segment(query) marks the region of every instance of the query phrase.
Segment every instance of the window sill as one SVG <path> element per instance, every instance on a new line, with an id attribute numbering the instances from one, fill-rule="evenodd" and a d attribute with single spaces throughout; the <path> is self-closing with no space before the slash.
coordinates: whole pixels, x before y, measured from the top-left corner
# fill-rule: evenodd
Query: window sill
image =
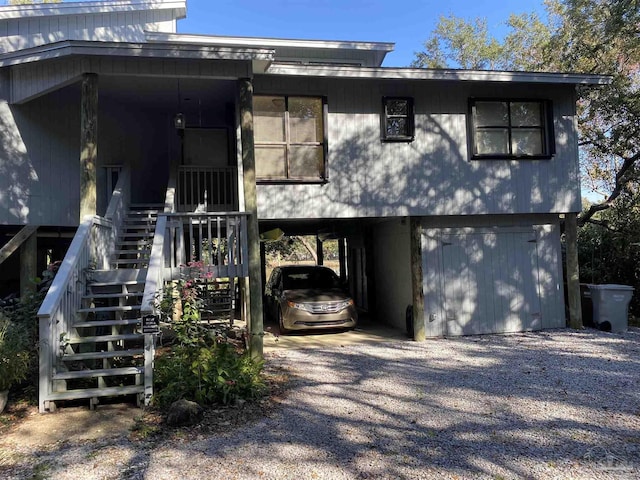
<path id="1" fill-rule="evenodd" d="M 256 184 L 259 185 L 265 184 L 266 185 L 277 185 L 300 184 L 323 185 L 328 183 L 328 179 L 256 179 Z"/>
<path id="2" fill-rule="evenodd" d="M 383 143 L 409 143 L 413 142 L 415 138 L 413 137 L 388 137 L 384 138 L 380 138 Z"/>
<path id="3" fill-rule="evenodd" d="M 510 155 L 472 155 L 470 160 L 549 160 L 553 158 L 553 155 L 546 154 L 544 155 L 522 155 L 518 156 Z"/>

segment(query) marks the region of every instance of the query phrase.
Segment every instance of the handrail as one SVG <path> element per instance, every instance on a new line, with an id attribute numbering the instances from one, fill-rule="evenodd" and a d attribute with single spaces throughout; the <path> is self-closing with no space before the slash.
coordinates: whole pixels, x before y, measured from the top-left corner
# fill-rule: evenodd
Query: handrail
<path id="1" fill-rule="evenodd" d="M 22 244 L 31 237 L 31 235 L 37 231 L 38 227 L 37 225 L 26 225 L 1 248 L 0 249 L 0 265 L 13 254 Z"/>
<path id="2" fill-rule="evenodd" d="M 63 261 L 59 268 L 57 273 L 53 280 L 37 314 L 38 318 L 50 317 L 58 307 L 62 299 L 62 294 L 66 289 L 71 280 L 80 259 L 80 253 L 87 245 L 89 241 L 91 229 L 94 223 L 94 217 L 87 216 L 78 229 L 65 256 Z"/>

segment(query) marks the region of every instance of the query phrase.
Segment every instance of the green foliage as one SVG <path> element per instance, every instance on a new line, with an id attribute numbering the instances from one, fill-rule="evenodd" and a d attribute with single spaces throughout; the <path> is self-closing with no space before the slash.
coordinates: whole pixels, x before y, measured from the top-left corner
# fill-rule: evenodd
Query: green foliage
<path id="1" fill-rule="evenodd" d="M 45 292 L 25 294 L 13 305 L 0 309 L 0 390 L 4 390 L 28 379 L 25 390 L 28 395 L 35 398 L 37 391 L 37 384 L 39 376 L 38 337 L 38 325 L 37 312 L 44 298 Z"/>
<path id="2" fill-rule="evenodd" d="M 176 340 L 171 352 L 159 357 L 155 363 L 154 378 L 156 394 L 154 398 L 155 404 L 162 408 L 168 407 L 173 402 L 183 398 L 197 402 L 202 405 L 229 404 L 241 399 L 248 400 L 262 395 L 265 386 L 261 376 L 262 362 L 254 361 L 247 352 L 240 351 L 226 335 L 223 331 L 215 330 L 201 324 L 201 311 L 206 285 L 203 280 L 211 278 L 205 273 L 201 262 L 191 262 L 184 268 L 184 278 L 165 291 L 160 306 L 163 316 L 169 320 Z"/>
<path id="3" fill-rule="evenodd" d="M 580 228 L 578 239 L 581 283 L 587 283 L 606 284 L 610 283 L 634 286 L 636 292 L 630 304 L 630 311 L 635 317 L 640 317 L 640 287 L 640 197 L 636 188 L 635 192 L 625 191 L 612 208 L 598 214 L 596 220 L 599 224 L 589 223 Z"/>
<path id="4" fill-rule="evenodd" d="M 29 369 L 30 359 L 27 344 L 24 339 L 23 330 L 20 325 L 13 322 L 0 313 L 0 391 L 6 391 L 15 384 L 24 380 Z"/>
<path id="5" fill-rule="evenodd" d="M 229 404 L 241 399 L 247 400 L 257 398 L 264 393 L 265 385 L 261 377 L 262 363 L 252 359 L 248 353 L 239 353 L 232 344 L 222 340 L 218 340 L 200 347 L 179 345 L 174 347 L 171 353 L 157 359 L 155 372 L 156 394 L 154 401 L 159 407 L 166 407 L 175 401 L 183 398 L 197 402 L 202 405 Z"/>

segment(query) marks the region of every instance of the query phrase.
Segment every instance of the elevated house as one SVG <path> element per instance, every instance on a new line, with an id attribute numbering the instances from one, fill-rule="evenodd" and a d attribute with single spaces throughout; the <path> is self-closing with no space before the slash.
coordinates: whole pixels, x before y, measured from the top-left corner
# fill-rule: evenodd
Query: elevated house
<path id="1" fill-rule="evenodd" d="M 153 336 L 156 294 L 191 260 L 202 261 L 207 271 L 242 285 L 255 348 L 260 349 L 262 281 L 258 233 L 278 228 L 288 233 L 339 239 L 344 255 L 342 268 L 360 308 L 369 311 L 373 320 L 404 328 L 406 307 L 413 304 L 413 330 L 416 338 L 557 328 L 566 326 L 560 234 L 563 221 L 569 233 L 575 231 L 575 214 L 581 209 L 575 114 L 576 85 L 601 85 L 609 79 L 591 75 L 385 68 L 380 65 L 394 44 L 378 43 L 229 37 L 177 34 L 176 23 L 187 14 L 185 0 L 119 0 L 0 7 L 0 223 L 2 235 L 0 259 L 21 268 L 2 268 L 3 283 L 37 274 L 58 251 L 66 257 L 39 313 L 41 344 L 40 410 L 52 410 L 60 400 L 134 394 L 146 403 L 152 394 Z"/>

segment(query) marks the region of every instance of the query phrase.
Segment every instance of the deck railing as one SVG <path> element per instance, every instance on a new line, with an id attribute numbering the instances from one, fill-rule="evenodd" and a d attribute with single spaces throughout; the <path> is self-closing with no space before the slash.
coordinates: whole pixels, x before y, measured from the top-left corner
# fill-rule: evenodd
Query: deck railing
<path id="1" fill-rule="evenodd" d="M 237 167 L 180 166 L 178 170 L 177 187 L 178 202 L 176 211 L 185 212 L 192 212 L 197 210 L 212 211 L 232 211 L 236 209 L 238 204 L 238 190 Z"/>
<path id="2" fill-rule="evenodd" d="M 54 389 L 52 377 L 63 353 L 61 349 L 61 336 L 70 331 L 78 309 L 82 308 L 82 300 L 86 292 L 87 281 L 92 269 L 108 267 L 109 257 L 124 215 L 121 211 L 125 209 L 129 196 L 128 175 L 122 175 L 111 199 L 107 214 L 111 218 L 87 217 L 80 225 L 57 273 L 38 312 L 40 347 L 39 400 L 39 411 L 46 412 L 50 396 Z"/>

